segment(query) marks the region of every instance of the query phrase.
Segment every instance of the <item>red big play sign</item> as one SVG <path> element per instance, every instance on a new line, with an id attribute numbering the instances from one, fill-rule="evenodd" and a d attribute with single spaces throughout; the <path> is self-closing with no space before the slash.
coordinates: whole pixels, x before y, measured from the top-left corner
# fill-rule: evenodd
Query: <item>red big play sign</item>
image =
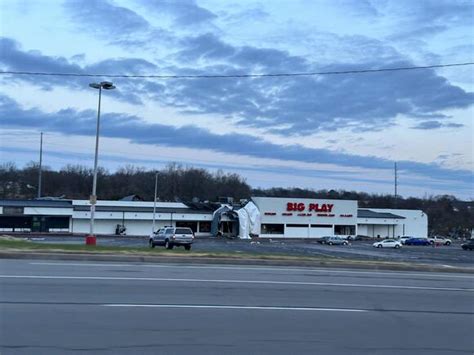
<path id="1" fill-rule="evenodd" d="M 335 205 L 331 204 L 326 204 L 310 203 L 308 206 L 308 212 L 332 212 L 333 206 Z M 303 203 L 288 202 L 287 205 L 287 211 L 298 211 L 300 212 L 305 211 L 306 207 L 307 206 Z"/>

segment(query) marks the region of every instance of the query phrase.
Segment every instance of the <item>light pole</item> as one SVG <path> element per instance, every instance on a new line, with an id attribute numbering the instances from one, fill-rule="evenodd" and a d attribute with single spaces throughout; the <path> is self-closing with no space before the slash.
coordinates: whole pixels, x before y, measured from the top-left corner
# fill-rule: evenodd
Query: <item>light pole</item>
<path id="1" fill-rule="evenodd" d="M 43 132 L 41 132 L 40 135 L 40 148 L 39 163 L 38 180 L 37 197 L 38 199 L 41 198 L 42 179 L 42 159 L 43 141 Z"/>
<path id="2" fill-rule="evenodd" d="M 100 123 L 101 101 L 101 97 L 102 89 L 107 90 L 111 90 L 116 88 L 111 82 L 104 81 L 99 83 L 91 83 L 88 85 L 92 88 L 99 90 L 98 111 L 97 116 L 96 135 L 95 148 L 94 169 L 93 174 L 93 180 L 92 193 L 90 197 L 90 234 L 86 238 L 86 245 L 96 245 L 96 237 L 94 233 L 94 223 L 95 207 L 97 200 L 96 190 L 97 188 L 97 180 L 98 158 L 99 139 Z"/>
<path id="3" fill-rule="evenodd" d="M 153 220 L 152 231 L 152 235 L 155 231 L 155 225 L 156 207 L 157 194 L 158 178 L 158 173 L 156 173 L 155 176 L 155 185 L 154 196 L 153 213 Z"/>

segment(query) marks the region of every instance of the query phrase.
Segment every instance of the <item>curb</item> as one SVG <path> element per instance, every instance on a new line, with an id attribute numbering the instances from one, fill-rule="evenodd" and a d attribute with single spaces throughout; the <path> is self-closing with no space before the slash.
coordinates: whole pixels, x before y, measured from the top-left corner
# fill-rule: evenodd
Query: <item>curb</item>
<path id="1" fill-rule="evenodd" d="M 60 253 L 24 252 L 0 252 L 0 259 L 22 259 L 45 260 L 92 261 L 115 262 L 149 263 L 184 264 L 214 264 L 256 266 L 281 266 L 304 267 L 332 268 L 345 269 L 381 270 L 402 271 L 416 271 L 435 272 L 458 273 L 474 274 L 474 268 L 468 268 L 445 266 L 439 265 L 388 263 L 367 262 L 367 264 L 325 260 L 272 260 L 245 258 L 240 259 L 213 257 L 150 256 L 146 255 L 127 255 L 105 254 L 83 253 Z"/>

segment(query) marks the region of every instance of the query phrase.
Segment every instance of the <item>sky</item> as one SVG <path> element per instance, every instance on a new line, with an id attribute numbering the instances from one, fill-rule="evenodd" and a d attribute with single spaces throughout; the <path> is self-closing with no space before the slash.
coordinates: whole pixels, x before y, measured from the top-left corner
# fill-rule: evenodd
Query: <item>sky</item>
<path id="1" fill-rule="evenodd" d="M 330 72 L 474 62 L 474 2 L 470 0 L 278 0 L 266 1 L 224 0 L 0 0 L 0 71 L 94 74 L 104 75 L 98 77 L 43 76 L 0 74 L 0 163 L 13 162 L 19 167 L 38 160 L 40 132 L 44 132 L 43 164 L 57 170 L 69 164 L 93 167 L 98 91 L 87 86 L 91 81 L 112 80 L 117 89 L 102 94 L 99 165 L 111 171 L 128 164 L 158 170 L 171 163 L 241 174 L 254 188 L 287 187 L 352 190 L 391 195 L 394 190 L 394 162 L 398 165 L 399 195 L 421 197 L 448 194 L 467 200 L 474 200 L 474 65 L 467 66 L 359 74 L 237 78 L 109 78 L 105 75 L 225 75 Z"/>

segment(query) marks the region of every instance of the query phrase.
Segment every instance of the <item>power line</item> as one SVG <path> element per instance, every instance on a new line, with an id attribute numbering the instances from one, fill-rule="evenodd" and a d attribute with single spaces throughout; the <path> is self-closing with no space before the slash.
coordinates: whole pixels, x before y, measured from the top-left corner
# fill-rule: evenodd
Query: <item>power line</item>
<path id="1" fill-rule="evenodd" d="M 249 78 L 272 77 L 291 77 L 306 76 L 329 75 L 359 74 L 385 72 L 415 70 L 439 68 L 454 67 L 474 65 L 474 62 L 468 62 L 464 63 L 455 63 L 434 65 L 422 66 L 400 67 L 388 68 L 355 70 L 335 71 L 312 72 L 290 73 L 246 74 L 235 74 L 223 75 L 213 74 L 191 75 L 155 75 L 151 74 L 145 75 L 108 74 L 76 73 L 33 72 L 25 71 L 0 71 L 0 75 L 14 75 L 37 76 L 51 76 L 74 77 L 94 77 L 117 78 L 139 78 L 172 79 L 186 79 L 207 78 L 211 79 L 226 78 Z"/>

